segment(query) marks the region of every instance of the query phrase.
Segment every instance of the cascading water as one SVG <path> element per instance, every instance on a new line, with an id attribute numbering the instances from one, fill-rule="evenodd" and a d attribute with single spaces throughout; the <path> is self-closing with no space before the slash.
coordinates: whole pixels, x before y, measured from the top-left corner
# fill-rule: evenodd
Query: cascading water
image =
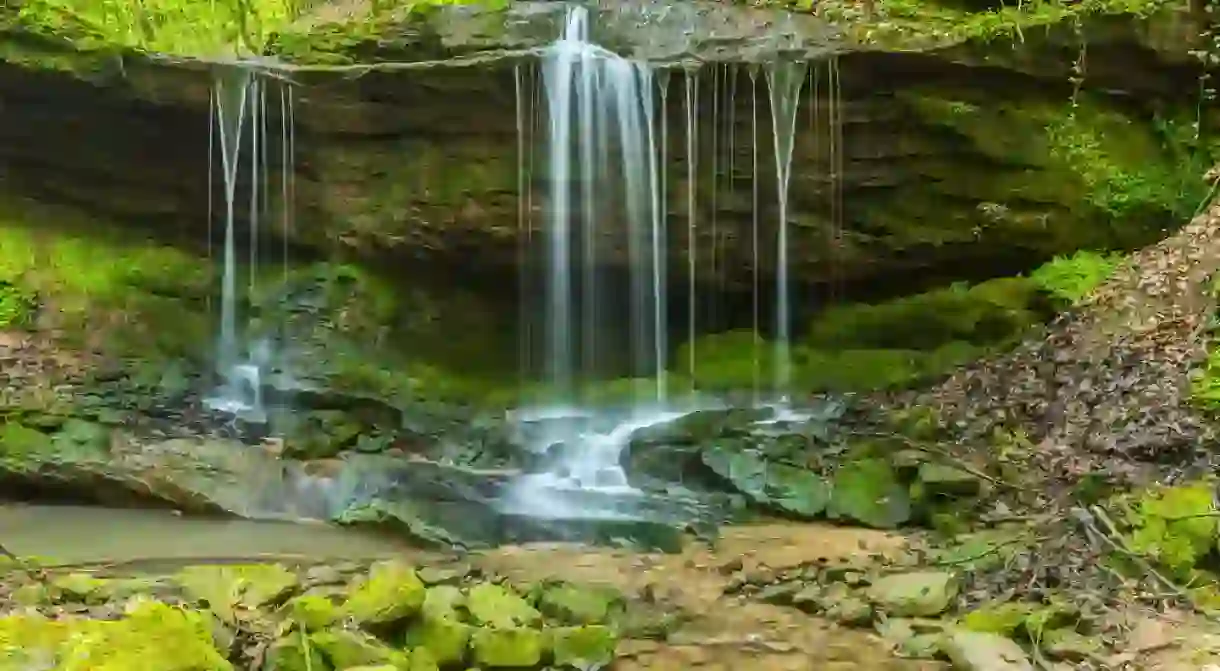
<path id="1" fill-rule="evenodd" d="M 219 334 L 217 343 L 216 362 L 221 384 L 205 402 L 212 409 L 258 422 L 266 421 L 263 393 L 265 372 L 274 357 L 270 341 L 244 339 L 239 332 L 238 306 L 243 296 L 239 293 L 237 248 L 239 237 L 237 212 L 243 164 L 247 167 L 249 275 L 245 296 L 253 295 L 259 275 L 259 253 L 260 225 L 271 218 L 271 162 L 267 84 L 250 70 L 234 69 L 219 72 L 214 85 L 210 149 L 219 149 L 223 188 L 224 242 Z M 282 238 L 286 241 L 291 226 L 291 201 L 294 189 L 290 166 L 295 157 L 295 134 L 290 93 L 285 86 L 280 96 L 281 185 Z M 286 242 L 282 253 L 287 258 Z M 209 201 L 209 213 L 215 211 Z"/>
<path id="2" fill-rule="evenodd" d="M 548 121 L 545 230 L 539 238 L 545 273 L 545 379 L 550 395 L 565 402 L 588 401 L 585 382 L 596 376 L 616 345 L 626 347 L 633 378 L 652 380 L 652 384 L 638 386 L 626 417 L 609 418 L 597 413 L 557 409 L 521 414 L 521 420 L 546 425 L 536 443 L 540 449 L 558 449 L 559 455 L 548 472 L 522 479 L 507 505 L 538 517 L 598 514 L 589 510 L 567 511 L 548 492 L 576 489 L 632 493 L 618 459 L 633 431 L 677 416 L 660 410 L 667 396 L 664 372 L 667 352 L 665 310 L 666 278 L 664 251 L 667 236 L 657 142 L 654 75 L 649 67 L 622 58 L 589 41 L 589 11 L 579 7 L 568 10 L 564 32 L 542 57 L 542 77 Z M 626 294 L 627 322 L 612 323 L 603 313 L 604 304 Z M 605 272 L 607 259 L 625 250 L 626 275 Z"/>

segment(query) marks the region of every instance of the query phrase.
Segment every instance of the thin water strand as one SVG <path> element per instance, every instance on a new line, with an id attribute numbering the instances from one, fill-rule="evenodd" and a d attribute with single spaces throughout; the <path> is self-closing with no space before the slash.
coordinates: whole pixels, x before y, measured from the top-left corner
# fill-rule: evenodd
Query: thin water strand
<path id="1" fill-rule="evenodd" d="M 778 221 L 776 272 L 776 369 L 775 390 L 782 401 L 786 400 L 791 383 L 790 329 L 791 325 L 788 265 L 788 204 L 790 173 L 795 135 L 795 124 L 800 91 L 805 79 L 806 63 L 802 62 L 770 63 L 766 71 L 772 118 L 777 185 Z"/>

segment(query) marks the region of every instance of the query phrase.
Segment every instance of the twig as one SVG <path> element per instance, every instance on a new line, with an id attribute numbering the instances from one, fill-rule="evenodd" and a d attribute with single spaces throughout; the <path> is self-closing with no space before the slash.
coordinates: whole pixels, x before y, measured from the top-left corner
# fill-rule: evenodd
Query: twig
<path id="1" fill-rule="evenodd" d="M 1091 530 L 1109 546 L 1135 563 L 1144 571 L 1186 604 L 1196 613 L 1216 622 L 1220 622 L 1220 613 L 1203 607 L 1196 602 L 1186 590 L 1159 572 L 1142 556 L 1127 547 L 1115 525 L 1100 507 L 1093 505 L 1086 509 L 1077 507 L 1072 509 L 1072 514 L 1082 525 Z M 1093 523 L 1098 520 L 1105 529 L 1105 534 Z"/>
<path id="2" fill-rule="evenodd" d="M 24 572 L 32 579 L 39 582 L 45 582 L 47 578 L 44 572 L 30 565 L 25 561 L 14 553 L 9 550 L 2 544 L 0 544 L 0 553 L 12 561 Z"/>

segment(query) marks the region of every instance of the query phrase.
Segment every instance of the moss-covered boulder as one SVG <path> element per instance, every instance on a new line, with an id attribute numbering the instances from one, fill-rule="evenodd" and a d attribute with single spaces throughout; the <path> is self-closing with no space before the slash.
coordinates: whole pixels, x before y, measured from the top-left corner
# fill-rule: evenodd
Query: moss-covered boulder
<path id="1" fill-rule="evenodd" d="M 472 621 L 479 625 L 504 628 L 536 626 L 542 623 L 542 614 L 525 600 L 502 585 L 481 582 L 470 589 L 467 602 Z"/>
<path id="2" fill-rule="evenodd" d="M 590 625 L 605 624 L 624 610 L 623 597 L 618 591 L 608 587 L 585 586 L 568 583 L 544 586 L 538 600 L 538 608 L 544 615 L 570 625 Z"/>
<path id="3" fill-rule="evenodd" d="M 607 668 L 613 660 L 618 641 L 615 631 L 609 627 L 598 625 L 587 625 L 583 626 L 559 628 L 549 630 L 554 663 L 558 666 L 589 670 Z"/>
<path id="4" fill-rule="evenodd" d="M 419 612 L 425 601 L 427 590 L 416 574 L 412 566 L 396 561 L 387 561 L 374 564 L 368 576 L 356 584 L 345 605 L 345 613 L 360 624 L 385 624 L 400 621 Z"/>
<path id="5" fill-rule="evenodd" d="M 479 628 L 474 631 L 471 641 L 473 662 L 481 667 L 511 669 L 530 669 L 540 664 L 547 649 L 547 634 L 540 629 L 519 627 L 510 628 Z"/>
<path id="6" fill-rule="evenodd" d="M 308 639 L 309 645 L 316 647 L 335 669 L 345 669 L 356 666 L 387 663 L 392 665 L 405 664 L 408 660 L 408 655 L 402 651 L 393 648 L 375 637 L 362 632 L 339 629 L 331 629 L 311 634 Z"/>
<path id="7" fill-rule="evenodd" d="M 8 668 L 27 668 L 32 665 L 43 666 L 49 661 L 64 671 L 129 671 L 141 669 L 163 669 L 167 671 L 234 671 L 234 667 L 217 648 L 208 615 L 155 602 L 146 601 L 133 604 L 122 619 L 110 621 L 71 619 L 52 621 L 36 616 L 11 616 L 0 619 L 0 660 L 8 664 Z"/>
<path id="8" fill-rule="evenodd" d="M 896 574 L 883 577 L 873 582 L 867 591 L 868 596 L 875 606 L 889 615 L 900 617 L 934 617 L 948 610 L 958 593 L 960 580 L 953 573 L 947 572 L 926 571 Z"/>
<path id="9" fill-rule="evenodd" d="M 285 597 L 298 583 L 297 576 L 282 565 L 274 564 L 256 564 L 240 566 L 194 566 L 186 568 L 175 577 L 177 581 L 187 595 L 205 606 L 227 623 L 234 624 L 238 621 L 239 611 L 257 609 Z"/>

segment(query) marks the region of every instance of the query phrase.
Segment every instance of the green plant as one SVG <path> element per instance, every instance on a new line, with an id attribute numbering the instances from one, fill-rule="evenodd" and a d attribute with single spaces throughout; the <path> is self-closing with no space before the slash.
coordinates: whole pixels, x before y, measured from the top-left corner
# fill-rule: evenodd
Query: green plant
<path id="1" fill-rule="evenodd" d="M 1058 256 L 1034 270 L 1029 276 L 1043 291 L 1067 303 L 1074 303 L 1084 297 L 1108 278 L 1123 261 L 1125 257 L 1117 253 L 1104 253 L 1088 250 L 1083 250 L 1069 256 Z"/>
<path id="2" fill-rule="evenodd" d="M 4 281 L 0 281 L 0 328 L 19 328 L 31 325 L 37 306 L 36 295 L 32 292 L 14 284 Z"/>
<path id="3" fill-rule="evenodd" d="M 125 48 L 162 53 L 196 56 L 246 55 L 262 53 L 270 37 L 288 25 L 303 8 L 302 0 L 24 0 L 17 14 L 18 25 L 46 36 L 69 40 L 84 48 Z"/>

